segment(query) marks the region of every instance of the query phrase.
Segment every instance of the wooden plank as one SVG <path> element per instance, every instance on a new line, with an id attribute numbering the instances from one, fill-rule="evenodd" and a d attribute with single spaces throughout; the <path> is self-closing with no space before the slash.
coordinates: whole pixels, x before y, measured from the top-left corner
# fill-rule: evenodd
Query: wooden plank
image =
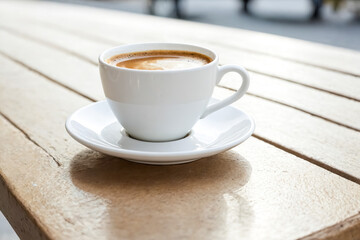
<path id="1" fill-rule="evenodd" d="M 82 7 L 76 8 L 76 10 L 57 4 L 48 6 L 47 11 L 42 10 L 44 4 L 36 5 L 31 4 L 27 9 L 21 9 L 21 14 L 13 14 L 10 10 L 13 5 L 5 5 L 4 10 L 1 15 L 6 23 L 9 24 L 8 18 L 13 21 L 32 22 L 38 25 L 45 25 L 49 28 L 60 28 L 75 35 L 81 35 L 108 43 L 116 46 L 120 43 L 145 41 L 169 41 L 194 43 L 210 47 L 221 53 L 221 58 L 223 62 L 231 62 L 243 65 L 252 71 L 274 76 L 304 85 L 330 92 L 339 95 L 348 97 L 360 101 L 360 82 L 357 77 L 306 65 L 297 63 L 271 56 L 247 51 L 230 46 L 223 45 L 223 41 L 209 40 L 212 38 L 199 39 L 198 36 L 218 36 L 221 29 L 225 32 L 231 31 L 229 29 L 206 26 L 180 21 L 171 21 L 170 27 L 166 27 L 161 19 L 145 16 L 114 12 Z M 350 58 L 342 56 L 338 51 L 328 51 L 328 59 L 337 59 Z M 68 17 L 64 19 L 61 11 L 65 9 Z M 360 69 L 356 61 L 357 58 L 352 55 L 354 64 Z M 310 55 L 309 59 L 315 59 L 314 55 Z M 123 16 L 128 21 L 122 21 Z M 93 18 L 94 15 L 103 17 Z M 237 30 L 233 29 L 235 35 Z M 224 39 L 234 39 L 229 37 Z M 238 46 L 242 46 L 240 41 Z M 288 43 L 284 43 L 280 45 L 285 45 Z M 299 49 L 298 46 L 294 49 Z"/>
<path id="2" fill-rule="evenodd" d="M 246 66 L 252 72 L 277 78 L 286 81 L 319 90 L 339 96 L 348 98 L 353 100 L 360 101 L 359 94 L 360 96 L 360 85 L 359 77 L 351 76 L 335 72 L 328 71 L 318 68 L 308 66 L 271 57 L 265 57 L 246 54 L 229 49 L 215 47 L 218 52 L 222 53 L 221 57 L 225 63 L 233 63 Z M 352 87 L 358 88 L 355 90 L 351 90 Z"/>
<path id="3" fill-rule="evenodd" d="M 300 239 L 302 240 L 339 240 L 337 239 L 345 240 L 349 240 L 360 239 L 360 234 L 358 230 L 359 228 L 360 230 L 360 214 L 351 217 L 343 221 L 338 223 L 335 225 L 328 227 L 317 232 L 313 233 L 308 236 Z"/>
<path id="4" fill-rule="evenodd" d="M 277 79 L 254 73 L 251 73 L 251 84 L 248 92 L 253 95 L 279 103 L 296 109 L 348 128 L 358 131 L 360 131 L 360 103 L 356 101 L 344 98 L 299 85 L 289 83 Z M 221 86 L 225 86 L 234 90 L 238 89 L 240 85 L 239 76 L 233 75 L 225 78 Z"/>
<path id="5" fill-rule="evenodd" d="M 43 74 L 52 79 L 64 79 L 63 84 L 70 88 L 80 89 L 84 87 L 87 89 L 95 89 L 92 96 L 100 99 L 104 98 L 101 83 L 99 80 L 99 73 L 97 68 L 91 63 L 62 51 L 57 51 L 38 43 L 34 44 L 30 41 L 25 40 L 18 37 L 14 37 L 4 31 L 0 30 L 1 34 L 0 43 L 0 47 L 1 51 L 15 60 L 20 61 L 41 74 Z M 87 91 L 80 91 L 85 95 Z M 18 46 L 18 48 L 14 48 L 14 46 Z"/>
<path id="6" fill-rule="evenodd" d="M 33 126 L 31 131 L 26 128 L 23 128 L 29 138 L 40 145 L 47 144 L 49 147 L 45 150 L 52 156 L 56 156 L 57 159 L 60 159 L 59 165 L 63 165 L 62 159 L 64 154 L 71 154 L 70 150 L 67 145 L 62 144 L 64 141 L 68 141 L 70 137 L 66 131 L 64 131 L 64 120 L 68 117 L 70 112 L 73 112 L 80 107 L 90 103 L 84 99 L 81 101 L 77 94 L 65 96 L 69 90 L 60 88 L 56 83 L 36 86 L 32 79 L 41 76 L 37 74 L 31 74 L 30 80 L 26 77 L 20 79 L 22 68 L 17 67 L 13 67 L 14 64 L 4 60 L 4 58 L 0 57 L 2 63 L 4 64 L 0 70 L 1 77 L 0 78 L 1 83 L 0 88 L 0 112 L 7 114 L 6 113 L 13 108 L 17 110 L 19 115 L 8 117 L 19 119 L 16 124 L 24 124 Z M 48 102 L 54 102 L 54 99 L 48 97 L 57 88 L 60 89 L 56 91 L 60 94 L 62 90 L 63 96 L 60 103 L 56 102 L 60 108 L 57 112 L 56 118 L 52 118 L 48 113 L 52 113 L 51 109 L 45 110 L 43 106 Z M 36 101 L 30 102 L 34 105 L 25 104 L 26 99 L 23 92 L 27 89 L 29 96 L 32 96 Z M 21 113 L 29 110 L 30 109 L 43 109 L 43 111 L 39 111 L 34 115 L 22 115 Z M 56 137 L 53 136 L 54 126 L 62 126 L 59 132 Z M 35 133 L 37 131 L 43 132 L 41 134 Z M 71 153 L 75 156 L 75 151 Z"/>
<path id="7" fill-rule="evenodd" d="M 98 64 L 97 59 L 100 53 L 109 48 L 113 46 L 113 44 L 105 43 L 86 38 L 85 36 L 80 36 L 73 34 L 60 31 L 57 29 L 46 27 L 40 25 L 34 24 L 29 23 L 15 18 L 10 21 L 0 21 L 0 27 L 2 30 L 23 38 L 32 40 L 45 45 L 60 49 L 71 54 L 83 59 L 84 60 L 94 64 Z"/>
<path id="8" fill-rule="evenodd" d="M 263 33 L 198 23 L 174 20 L 170 19 L 163 21 L 163 18 L 147 16 L 140 16 L 139 14 L 123 13 L 116 11 L 112 11 L 72 5 L 70 6 L 64 4 L 44 2 L 12 3 L 6 2 L 1 4 L 8 9 L 17 12 L 21 15 L 29 11 L 34 13 L 33 16 L 45 13 L 49 18 L 56 14 L 65 13 L 68 19 L 63 18 L 64 21 L 74 20 L 78 21 L 84 19 L 95 21 L 99 23 L 121 24 L 124 26 L 131 26 L 140 25 L 145 32 L 148 26 L 153 26 L 164 32 L 176 30 L 180 34 L 185 33 L 190 36 L 196 33 L 193 37 L 198 39 L 203 42 L 209 41 L 217 44 L 227 38 L 226 45 L 234 49 L 244 49 L 248 51 L 277 56 L 287 59 L 313 65 L 348 73 L 360 76 L 360 70 L 359 66 L 360 58 L 360 54 L 355 51 L 294 39 Z M 119 18 L 120 14 L 128 21 L 113 21 L 114 18 Z M 94 15 L 103 17 L 93 18 Z M 213 34 L 220 32 L 222 34 Z"/>
<path id="9" fill-rule="evenodd" d="M 291 106 L 306 112 L 328 120 L 340 125 L 359 131 L 360 131 L 360 121 L 358 121 L 360 114 L 360 104 L 356 101 L 347 99 L 334 95 L 319 91 L 299 85 L 294 84 L 274 78 L 255 73 L 251 73 L 252 83 L 250 87 L 249 92 L 255 95 Z M 4 34 L 10 39 L 6 42 L 12 42 L 14 48 L 19 49 L 14 42 L 16 42 L 18 46 L 29 45 L 28 40 L 32 40 L 38 43 L 44 44 L 76 55 L 85 60 L 97 65 L 97 57 L 103 50 L 112 46 L 111 44 L 101 43 L 71 34 L 37 25 L 27 24 L 23 21 L 6 23 L 5 31 L 22 39 L 20 39 Z M 236 90 L 241 83 L 235 77 L 226 77 L 222 85 Z M 32 47 L 27 47 L 26 51 L 29 58 L 28 62 L 32 62 L 31 56 L 40 47 L 41 49 L 45 48 L 36 44 Z M 12 46 L 5 43 L 3 48 L 7 55 L 11 53 L 12 49 L 6 46 Z M 234 53 L 225 52 L 221 52 L 222 56 L 232 56 Z M 224 63 L 235 63 L 236 59 L 229 58 Z M 18 60 L 23 58 L 23 53 L 20 58 L 19 54 L 15 56 Z M 43 52 L 47 50 L 39 50 Z"/>
<path id="10" fill-rule="evenodd" d="M 88 239 L 95 235 L 104 236 L 97 228 L 103 225 L 97 214 L 104 211 L 106 207 L 105 203 L 95 197 L 88 199 L 89 194 L 76 187 L 71 180 L 70 173 L 58 167 L 50 156 L 28 140 L 21 132 L 12 126 L 0 116 L 0 132 L 1 130 L 0 142 L 2 149 L 0 153 L 0 207 L 10 222 L 21 239 Z M 98 222 L 92 229 L 82 218 L 87 218 L 94 222 Z M 78 212 L 82 212 L 81 216 Z"/>
<path id="11" fill-rule="evenodd" d="M 38 160 L 43 160 L 47 161 L 45 153 L 41 158 L 38 154 L 33 154 L 34 150 L 36 147 L 29 142 L 23 134 L 15 129 L 0 115 L 0 142 L 1 146 L 0 161 L 0 208 L 18 235 L 22 239 L 49 239 L 46 232 L 46 226 L 44 226 L 34 214 L 40 209 L 32 209 L 33 205 L 30 205 L 28 201 L 31 201 L 29 192 L 24 191 L 27 186 L 29 191 L 35 187 L 30 184 L 25 182 L 21 182 L 21 180 L 29 180 L 29 172 L 24 171 L 29 166 L 36 164 L 38 169 L 44 170 Z M 34 206 L 41 205 L 41 202 L 34 201 Z M 7 174 L 8 170 L 13 172 L 12 177 Z M 15 144 L 19 144 L 20 148 L 15 149 Z M 10 159 L 14 162 L 10 164 L 6 164 Z M 47 168 L 45 172 L 50 172 Z M 32 173 L 40 173 L 32 171 Z M 19 169 L 14 169 L 15 166 Z M 9 146 L 13 143 L 12 147 Z"/>
<path id="12" fill-rule="evenodd" d="M 0 172 L 2 181 L 8 186 L 16 201 L 24 206 L 33 218 L 38 230 L 55 239 L 100 239 L 123 238 L 141 239 L 145 238 L 156 239 L 194 238 L 215 239 L 223 238 L 236 239 L 240 236 L 247 239 L 291 239 L 301 237 L 336 223 L 357 213 L 360 208 L 360 186 L 252 137 L 243 144 L 227 152 L 189 164 L 159 167 L 132 163 L 97 153 L 86 149 L 71 139 L 65 132 L 63 125 L 66 118 L 74 109 L 88 103 L 88 100 L 0 56 L 1 69 L 0 76 L 1 101 L 7 98 L 6 105 L 0 105 L 0 110 L 13 124 L 0 117 L 0 146 L 5 147 L 7 151 L 0 151 Z M 9 214 L 12 210 L 6 205 L 3 210 Z M 59 168 L 52 159 L 62 163 Z M 57 139 L 56 145 L 51 139 Z M 22 132 L 27 133 L 27 139 Z"/>
<path id="13" fill-rule="evenodd" d="M 358 118 L 360 114 L 360 103 L 329 94 L 279 80 L 275 78 L 268 77 L 258 74 L 252 73 L 252 82 L 249 92 L 258 96 L 288 105 L 336 123 L 359 131 L 360 125 Z M 57 56 L 58 54 L 52 54 L 52 50 L 46 47 L 42 46 L 45 41 L 58 49 L 73 53 L 94 64 L 96 63 L 96 56 L 100 53 L 96 49 L 104 49 L 106 45 L 97 46 L 95 42 L 64 34 L 64 39 L 58 32 L 35 27 L 31 28 L 27 26 L 25 32 L 20 34 L 17 30 L 14 37 L 12 32 L 6 34 L 7 31 L 0 31 L 3 35 L 4 44 L 2 50 L 8 54 L 12 54 L 16 59 L 24 61 L 36 69 L 38 69 L 34 64 L 31 55 L 41 52 L 45 55 Z M 222 85 L 224 86 L 236 89 L 240 83 L 236 85 L 237 80 L 233 77 L 228 77 Z M 16 49 L 21 49 L 21 46 L 27 46 L 25 50 L 16 51 Z M 29 40 L 34 39 L 35 44 L 30 43 Z M 43 38 L 37 38 L 41 33 Z M 13 53 L 11 46 L 15 49 Z M 36 44 L 39 40 L 41 44 Z M 344 111 L 337 110 L 342 108 Z M 34 35 L 28 35 L 30 32 Z M 78 48 L 78 45 L 83 47 Z M 75 42 L 78 44 L 71 44 Z M 27 37 L 27 39 L 22 38 Z"/>
<path id="14" fill-rule="evenodd" d="M 255 117 L 257 124 L 256 134 L 261 138 L 265 139 L 273 144 L 298 154 L 308 161 L 311 161 L 339 174 L 355 181 L 360 182 L 360 168 L 358 152 L 360 148 L 360 133 L 356 132 L 291 108 L 264 100 L 257 97 L 248 96 L 234 105 L 245 110 Z M 63 52 L 38 44 L 15 37 L 2 31 L 0 41 L 0 49 L 8 54 L 39 72 L 48 76 L 53 80 L 69 87 L 89 98 L 98 100 L 103 98 L 102 89 L 97 71 L 97 67 Z M 230 91 L 218 89 L 215 93 L 216 97 L 221 98 L 230 94 Z M 297 88 L 291 93 L 296 95 Z M 308 96 L 316 96 L 316 93 L 312 93 Z M 11 98 L 17 94 L 7 97 L 11 99 Z M 47 58 L 47 56 L 52 56 L 52 58 Z M 316 105 L 316 101 L 312 104 Z M 357 115 L 353 115 L 357 119 Z"/>
<path id="15" fill-rule="evenodd" d="M 360 55 L 358 51 L 316 43 L 290 38 L 270 34 L 248 31 L 237 31 L 235 35 L 232 29 L 228 28 L 225 34 L 214 40 L 217 42 L 223 39 L 230 39 L 223 45 L 232 48 L 243 48 L 253 52 L 267 54 L 303 64 L 322 68 L 341 73 L 352 75 L 359 77 L 360 75 L 359 65 Z M 210 35 L 206 35 L 203 40 L 209 38 L 213 41 L 210 37 Z"/>

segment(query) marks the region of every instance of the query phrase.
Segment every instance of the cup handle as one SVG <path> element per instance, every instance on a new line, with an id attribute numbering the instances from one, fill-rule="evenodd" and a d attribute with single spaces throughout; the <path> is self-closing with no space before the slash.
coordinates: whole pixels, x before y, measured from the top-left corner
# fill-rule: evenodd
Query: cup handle
<path id="1" fill-rule="evenodd" d="M 222 66 L 218 66 L 218 70 L 216 84 L 218 84 L 224 75 L 229 72 L 235 72 L 239 74 L 242 78 L 242 83 L 241 87 L 237 90 L 238 91 L 229 97 L 217 103 L 211 105 L 206 108 L 200 119 L 204 118 L 210 114 L 236 101 L 242 97 L 245 94 L 249 87 L 250 79 L 248 74 L 246 70 L 242 67 L 235 65 L 226 65 Z"/>

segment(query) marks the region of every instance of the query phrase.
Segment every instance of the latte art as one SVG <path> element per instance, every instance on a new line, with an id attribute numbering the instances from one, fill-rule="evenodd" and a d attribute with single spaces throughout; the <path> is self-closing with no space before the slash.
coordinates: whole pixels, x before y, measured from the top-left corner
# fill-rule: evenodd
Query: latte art
<path id="1" fill-rule="evenodd" d="M 122 54 L 114 56 L 108 59 L 107 58 L 107 63 L 118 67 L 134 69 L 145 70 L 173 70 L 193 68 L 205 65 L 211 62 L 212 60 L 211 58 L 205 55 L 199 53 L 186 51 L 166 50 L 152 50 L 148 51 Z"/>

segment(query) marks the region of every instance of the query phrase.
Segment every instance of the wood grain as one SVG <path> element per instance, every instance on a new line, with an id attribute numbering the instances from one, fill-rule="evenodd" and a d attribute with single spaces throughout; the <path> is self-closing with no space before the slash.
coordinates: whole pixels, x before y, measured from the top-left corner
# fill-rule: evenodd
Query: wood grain
<path id="1" fill-rule="evenodd" d="M 290 106 L 340 125 L 359 131 L 360 131 L 360 121 L 357 120 L 360 116 L 360 104 L 356 101 L 347 99 L 331 94 L 284 81 L 276 78 L 254 73 L 251 73 L 252 84 L 250 86 L 249 92 L 257 96 Z M 16 50 L 25 45 L 30 46 L 23 50 L 27 57 L 27 63 L 32 63 L 31 55 L 35 54 L 40 51 L 46 52 L 47 47 L 42 46 L 45 44 L 51 48 L 67 52 L 93 64 L 97 65 L 97 55 L 105 49 L 111 47 L 111 44 L 99 43 L 84 37 L 79 37 L 72 34 L 60 32 L 56 30 L 35 25 L 31 25 L 20 22 L 10 21 L 4 31 L 0 32 L 4 34 L 3 38 L 4 44 L 2 50 L 18 60 L 23 61 L 24 55 Z M 236 77 L 226 76 L 224 81 L 220 84 L 233 89 L 237 89 L 240 84 Z M 221 60 L 223 64 L 238 62 L 231 52 L 221 52 L 225 60 Z M 52 56 L 50 48 L 47 53 Z M 13 50 L 18 54 L 12 54 Z M 12 42 L 11 46 L 8 42 Z"/>
<path id="2" fill-rule="evenodd" d="M 305 41 L 245 30 L 236 29 L 197 23 L 167 19 L 167 21 L 163 21 L 163 18 L 106 10 L 87 7 L 45 2 L 10 3 L 6 2 L 1 4 L 8 9 L 6 10 L 17 12 L 21 15 L 31 13 L 33 18 L 45 14 L 51 18 L 55 15 L 62 17 L 63 22 L 70 22 L 75 19 L 72 23 L 90 20 L 89 24 L 96 22 L 107 26 L 114 25 L 121 25 L 123 28 L 127 26 L 131 29 L 138 27 L 142 28 L 144 33 L 152 35 L 147 31 L 150 26 L 152 31 L 155 27 L 163 32 L 178 32 L 178 35 L 187 35 L 197 39 L 202 42 L 211 42 L 224 45 L 235 50 L 244 50 L 257 53 L 277 56 L 285 59 L 289 59 L 294 62 L 297 61 L 308 65 L 309 64 L 359 76 L 360 74 L 359 64 L 360 60 L 360 54 L 355 51 L 318 44 Z M 119 19 L 120 16 L 126 19 L 126 21 L 114 21 L 114 19 Z M 94 18 L 95 15 L 105 17 L 100 17 Z M 124 35 L 130 32 L 124 32 Z M 222 34 L 215 34 L 220 32 Z M 333 58 L 335 56 L 339 57 Z"/>
<path id="3" fill-rule="evenodd" d="M 334 169 L 339 173 L 348 178 L 360 182 L 360 168 L 358 150 L 360 146 L 360 133 L 312 116 L 308 114 L 286 106 L 264 100 L 258 97 L 248 96 L 234 105 L 245 110 L 255 118 L 257 123 L 256 134 L 274 143 L 278 146 L 300 153 L 315 162 L 327 165 L 329 170 Z M 90 63 L 75 57 L 65 52 L 17 37 L 0 30 L 1 35 L 0 42 L 0 50 L 19 61 L 45 75 L 53 81 L 58 82 L 82 94 L 90 99 L 99 100 L 103 98 L 102 88 L 100 82 L 97 67 Z M 349 106 L 350 110 L 344 112 L 349 112 L 347 119 L 354 118 L 353 120 L 359 119 L 358 106 L 350 101 L 348 105 L 337 105 L 340 114 Z M 319 104 L 321 93 L 313 103 L 311 99 L 317 93 L 307 92 L 309 96 L 303 103 L 309 105 L 318 105 L 319 110 L 323 105 Z M 214 96 L 222 99 L 232 93 L 228 90 L 217 89 Z M 3 99 L 11 99 L 23 93 L 11 94 L 11 90 L 3 94 Z M 289 97 L 301 93 L 301 89 L 290 89 L 289 87 Z M 296 98 L 300 104 L 302 95 Z M 259 91 L 266 89 L 266 84 Z M 44 125 L 48 124 L 44 118 Z M 334 100 L 335 105 L 340 103 Z M 281 93 L 284 96 L 288 93 Z"/>
<path id="4" fill-rule="evenodd" d="M 359 231 L 360 227 L 360 214 L 351 217 L 334 225 L 321 230 L 317 232 L 313 233 L 308 236 L 300 239 L 302 240 L 339 240 L 337 239 L 346 240 L 353 240 L 360 239 L 360 235 Z"/>
<path id="5" fill-rule="evenodd" d="M 1 16 L 6 24 L 1 25 L 12 25 L 5 20 L 13 19 L 9 22 L 24 22 L 39 26 L 46 26 L 46 28 L 58 29 L 77 36 L 81 36 L 114 46 L 123 43 L 146 41 L 167 41 L 192 43 L 210 47 L 220 53 L 222 61 L 229 59 L 234 63 L 238 63 L 255 72 L 269 75 L 329 92 L 360 101 L 360 84 L 356 76 L 341 73 L 334 71 L 329 71 L 315 67 L 267 55 L 241 50 L 243 44 L 239 41 L 240 49 L 224 45 L 221 41 L 211 40 L 211 36 L 217 36 L 219 31 L 229 33 L 230 29 L 180 21 L 169 20 L 169 26 L 163 26 L 162 19 L 146 16 L 100 10 L 96 9 L 80 7 L 72 8 L 56 4 L 43 3 L 39 4 L 31 4 L 25 8 L 16 9 L 18 14 L 12 14 L 13 5 L 5 4 Z M 357 59 L 359 54 L 352 52 L 347 56 L 343 56 L 342 52 L 337 49 L 331 51 L 332 47 L 325 47 L 328 59 L 335 60 L 341 64 L 345 63 L 344 59 L 353 59 L 351 64 L 354 69 L 360 69 Z M 292 40 L 280 38 L 278 42 L 271 41 L 272 45 L 291 46 Z M 316 58 L 315 52 L 304 55 L 311 61 Z M 221 37 L 230 41 L 235 37 Z M 237 31 L 243 31 L 234 29 L 232 35 L 236 36 Z M 255 48 L 262 48 L 262 44 L 256 44 Z M 98 56 L 98 52 L 94 52 L 93 59 Z M 67 13 L 65 19 L 61 10 Z M 125 22 L 121 20 L 122 17 L 127 18 Z M 210 36 L 203 39 L 198 36 Z M 264 39 L 255 34 L 256 38 Z M 103 17 L 93 18 L 94 15 Z M 304 43 L 303 47 L 308 44 L 312 43 Z M 294 49 L 298 49 L 296 43 Z M 348 88 L 350 84 L 354 88 Z M 266 47 L 272 49 L 277 47 Z M 253 41 L 258 43 L 258 39 Z M 295 55 L 291 52 L 290 56 Z"/>
<path id="6" fill-rule="evenodd" d="M 38 43 L 34 43 L 22 39 L 18 37 L 14 37 L 6 32 L 0 30 L 1 34 L 0 42 L 1 42 L 0 50 L 7 55 L 15 60 L 23 63 L 30 68 L 54 80 L 62 79 L 64 80 L 63 84 L 70 88 L 81 89 L 85 90 L 80 91 L 82 94 L 87 95 L 86 89 L 93 89 L 93 97 L 98 98 L 103 98 L 101 82 L 99 80 L 99 75 L 98 68 L 92 64 L 66 52 L 55 50 Z"/>
<path id="7" fill-rule="evenodd" d="M 55 239 L 108 239 L 116 238 L 139 239 L 182 239 L 186 238 L 207 239 L 236 239 L 240 236 L 245 239 L 296 239 L 336 223 L 357 213 L 360 208 L 360 186 L 263 142 L 253 138 L 230 151 L 189 164 L 164 167 L 142 165 L 107 156 L 88 150 L 70 138 L 65 132 L 63 124 L 66 117 L 75 109 L 90 101 L 0 56 L 1 68 L 0 79 L 2 92 L 0 96 L 7 95 L 6 105 L 0 105 L 0 110 L 5 116 L 16 124 L 16 128 L 0 116 L 0 146 L 7 151 L 0 151 L 0 172 L 1 178 L 17 201 L 23 205 L 33 217 L 33 221 L 37 226 L 34 231 L 44 231 L 45 236 Z M 22 97 L 20 102 L 11 97 L 6 92 Z M 2 210 L 9 215 L 12 210 L 7 204 Z M 62 163 L 60 167 L 53 161 L 52 157 Z M 27 137 L 38 144 L 42 149 L 33 144 Z"/>
<path id="8" fill-rule="evenodd" d="M 4 173 L 2 164 L 0 164 L 0 208 L 9 222 L 10 222 L 13 228 L 21 239 L 48 239 L 46 228 L 42 228 L 41 224 L 35 216 L 33 216 L 33 212 L 30 212 L 26 203 L 29 199 L 18 198 L 19 196 L 16 191 L 19 186 L 18 184 L 13 185 L 12 179 L 8 179 Z M 0 139 L 2 154 L 0 154 L 0 159 L 3 163 L 3 158 L 10 154 L 14 157 L 18 154 L 13 154 L 8 147 L 8 143 L 6 144 L 3 140 L 3 136 L 10 138 L 23 146 L 31 146 L 28 140 L 19 134 L 15 135 L 11 132 L 6 131 L 9 125 L 4 118 L 2 118 L 0 114 L 0 128 L 2 133 Z M 30 158 L 34 157 L 30 151 L 26 152 L 26 157 Z M 19 166 L 22 169 L 26 163 Z M 22 177 L 18 176 L 19 180 Z M 20 141 L 17 141 L 20 137 Z M 36 148 L 33 145 L 32 148 Z M 4 151 L 5 147 L 7 151 Z M 21 152 L 25 154 L 25 151 Z"/>
<path id="9" fill-rule="evenodd" d="M 110 239 L 115 238 L 138 239 L 236 239 L 240 237 L 244 239 L 356 239 L 359 234 L 360 186 L 359 163 L 360 135 L 358 131 L 359 107 L 359 53 L 257 33 L 116 12 L 42 2 L 0 2 L 0 75 L 0 207 L 23 239 Z M 96 65 L 96 58 L 99 52 L 109 45 L 143 40 L 151 41 L 178 41 L 204 44 L 220 52 L 222 63 L 238 63 L 252 69 L 253 85 L 250 94 L 234 105 L 250 113 L 257 121 L 256 136 L 230 151 L 189 164 L 164 167 L 146 166 L 103 155 L 87 149 L 70 138 L 63 126 L 67 116 L 80 107 L 103 97 Z M 213 95 L 218 98 L 229 96 L 233 91 L 217 87 Z M 223 83 L 227 88 L 236 88 L 235 79 L 231 74 Z M 334 174 L 311 163 L 317 164 L 337 174 Z M 340 176 L 344 176 L 355 182 L 348 181 Z M 117 21 L 125 18 L 129 21 Z"/>
<path id="10" fill-rule="evenodd" d="M 347 99 L 337 96 L 299 85 L 294 84 L 290 84 L 281 80 L 254 73 L 250 73 L 251 80 L 251 84 L 249 89 L 249 93 L 255 96 L 281 104 L 304 112 L 318 117 L 342 126 L 358 131 L 360 131 L 360 103 L 356 101 Z M 236 90 L 240 87 L 241 82 L 238 76 L 231 75 L 224 78 L 220 85 Z"/>

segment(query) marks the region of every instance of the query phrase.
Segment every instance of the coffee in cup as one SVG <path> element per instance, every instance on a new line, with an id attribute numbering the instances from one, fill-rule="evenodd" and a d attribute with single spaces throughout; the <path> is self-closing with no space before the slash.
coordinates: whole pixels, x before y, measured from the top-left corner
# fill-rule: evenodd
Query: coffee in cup
<path id="1" fill-rule="evenodd" d="M 149 50 L 147 51 L 136 52 L 130 53 L 125 53 L 117 55 L 111 57 L 106 60 L 107 63 L 118 67 L 135 69 L 142 70 L 167 70 L 184 69 L 193 68 L 205 65 L 209 63 L 213 60 L 210 57 L 200 53 L 188 51 L 174 50 Z"/>
<path id="2" fill-rule="evenodd" d="M 99 56 L 99 66 L 102 84 L 107 101 L 112 111 L 121 125 L 131 137 L 145 141 L 169 141 L 183 138 L 187 135 L 198 120 L 234 102 L 242 97 L 249 87 L 249 77 L 245 69 L 236 65 L 230 65 L 218 66 L 219 56 L 212 51 L 202 47 L 187 44 L 165 43 L 144 43 L 119 46 L 105 51 Z M 208 105 L 215 86 L 227 72 L 236 72 L 242 77 L 241 88 L 229 97 L 214 104 Z"/>

